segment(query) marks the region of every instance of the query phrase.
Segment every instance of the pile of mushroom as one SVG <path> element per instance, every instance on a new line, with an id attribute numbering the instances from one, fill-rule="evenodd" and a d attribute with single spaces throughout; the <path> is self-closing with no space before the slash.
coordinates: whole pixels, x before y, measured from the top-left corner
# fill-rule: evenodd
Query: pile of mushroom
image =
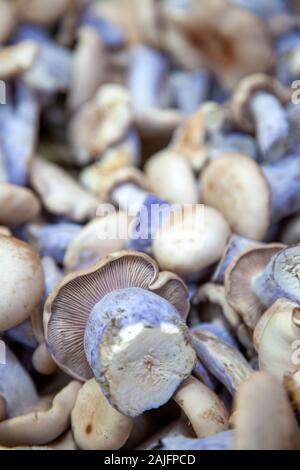
<path id="1" fill-rule="evenodd" d="M 289 0 L 38 0 L 0 0 L 0 449 L 87 450 L 236 450 L 300 450 L 300 92 L 300 13 L 297 3 Z"/>

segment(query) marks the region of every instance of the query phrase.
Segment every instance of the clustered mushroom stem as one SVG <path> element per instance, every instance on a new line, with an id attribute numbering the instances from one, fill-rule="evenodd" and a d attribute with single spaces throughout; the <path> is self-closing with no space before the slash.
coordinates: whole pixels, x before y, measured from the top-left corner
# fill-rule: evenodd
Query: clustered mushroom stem
<path id="1" fill-rule="evenodd" d="M 286 157 L 276 163 L 264 165 L 262 168 L 269 184 L 271 189 L 272 199 L 272 222 L 277 222 L 286 217 L 294 214 L 300 211 L 300 149 L 298 154 L 296 149 L 295 153 L 287 155 Z"/>
<path id="2" fill-rule="evenodd" d="M 284 155 L 287 149 L 288 144 L 289 126 L 287 113 L 284 109 L 279 100 L 273 95 L 266 92 L 257 92 L 252 98 L 250 104 L 250 108 L 254 118 L 258 142 L 261 153 L 265 161 L 276 161 Z"/>
<path id="3" fill-rule="evenodd" d="M 137 45 L 132 48 L 130 58 L 129 70 L 128 87 L 131 95 L 134 108 L 138 112 L 152 108 L 159 108 L 161 105 L 163 80 L 166 75 L 168 64 L 168 60 L 163 54 L 145 46 Z"/>

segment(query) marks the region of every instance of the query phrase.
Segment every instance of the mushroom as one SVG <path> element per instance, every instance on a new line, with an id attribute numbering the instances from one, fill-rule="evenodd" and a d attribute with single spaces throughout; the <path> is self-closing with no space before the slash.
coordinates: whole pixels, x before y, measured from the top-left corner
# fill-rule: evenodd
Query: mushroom
<path id="1" fill-rule="evenodd" d="M 161 443 L 163 439 L 179 437 L 184 438 L 194 438 L 196 437 L 192 427 L 188 421 L 187 417 L 182 412 L 180 417 L 166 426 L 158 429 L 158 431 L 153 434 L 145 440 L 141 441 L 136 449 L 137 450 L 156 450 L 161 447 Z"/>
<path id="2" fill-rule="evenodd" d="M 234 434 L 235 438 L 234 448 L 237 450 L 300 450 L 300 433 L 296 418 L 291 407 L 284 389 L 279 381 L 265 372 L 254 372 L 248 380 L 241 385 L 236 397 L 236 409 L 234 417 L 235 430 Z"/>
<path id="3" fill-rule="evenodd" d="M 233 450 L 233 443 L 234 431 L 230 430 L 231 431 L 225 431 L 205 438 L 199 439 L 188 438 L 178 437 L 169 437 L 163 438 L 161 442 L 162 446 L 161 445 L 162 450 L 172 450 L 176 451 L 181 450 L 200 451 L 215 450 Z"/>
<path id="4" fill-rule="evenodd" d="M 225 249 L 221 260 L 216 268 L 212 277 L 212 282 L 218 284 L 223 285 L 225 280 L 225 273 L 227 269 L 234 259 L 246 250 L 254 248 L 261 245 L 261 244 L 247 238 L 245 238 L 235 234 L 233 234 L 230 239 Z"/>
<path id="5" fill-rule="evenodd" d="M 203 103 L 208 100 L 211 82 L 210 74 L 203 68 L 199 68 L 198 70 L 189 72 L 179 70 L 170 74 L 170 82 L 172 98 L 176 106 L 182 111 L 187 114 L 191 114 L 197 111 L 198 107 Z"/>
<path id="6" fill-rule="evenodd" d="M 202 271 L 211 266 L 220 259 L 230 235 L 230 230 L 228 224 L 220 213 L 214 209 L 207 206 L 191 205 L 173 210 L 164 218 L 158 231 L 154 234 L 154 238 L 152 246 L 153 254 L 161 269 L 171 270 L 177 274 L 191 280 L 199 278 Z"/>
<path id="7" fill-rule="evenodd" d="M 172 202 L 180 204 L 196 204 L 198 201 L 198 190 L 195 177 L 189 164 L 185 158 L 179 154 L 171 150 L 164 150 L 151 157 L 147 162 L 145 168 L 145 172 L 149 182 L 150 187 L 154 193 L 163 199 Z"/>
<path id="8" fill-rule="evenodd" d="M 72 68 L 72 80 L 70 92 L 68 99 L 68 107 L 71 112 L 77 111 L 80 107 L 93 98 L 96 92 L 104 80 L 107 72 L 107 52 L 100 36 L 94 28 L 86 26 L 80 28 L 78 34 L 78 43 L 75 50 Z M 95 61 L 95 57 L 97 57 L 98 61 Z M 85 72 L 89 70 L 88 74 Z"/>
<path id="9" fill-rule="evenodd" d="M 276 16 L 282 14 L 288 10 L 288 6 L 287 6 L 285 1 L 279 0 L 272 0 L 272 3 L 268 0 L 231 0 L 232 3 L 237 6 L 248 10 L 254 14 L 258 16 L 264 20 L 271 18 L 272 16 Z"/>
<path id="10" fill-rule="evenodd" d="M 23 414 L 38 401 L 38 395 L 33 381 L 30 376 L 20 363 L 12 351 L 6 345 L 6 359 L 5 364 L 0 364 L 0 389 L 1 411 L 1 417 L 0 422 L 5 419 L 10 419 Z M 0 444 L 4 444 L 1 440 L 0 438 Z"/>
<path id="11" fill-rule="evenodd" d="M 30 221 L 39 215 L 40 209 L 40 203 L 34 193 L 29 189 L 6 183 L 0 183 L 0 223 L 9 227 L 14 228 Z"/>
<path id="12" fill-rule="evenodd" d="M 19 415 L 13 418 L 0 422 L 0 444 L 11 447 L 23 445 L 24 446 L 45 445 L 59 437 L 63 432 L 67 430 L 70 424 L 70 418 L 71 412 L 75 404 L 77 395 L 82 385 L 76 381 L 72 381 L 55 396 L 47 410 L 44 405 L 41 409 L 30 411 L 27 414 Z"/>
<path id="13" fill-rule="evenodd" d="M 35 370 L 39 373 L 43 375 L 51 375 L 57 371 L 57 366 L 55 362 L 53 360 L 45 342 L 42 342 L 35 350 L 32 356 L 32 363 Z"/>
<path id="14" fill-rule="evenodd" d="M 189 376 L 195 362 L 195 353 L 191 346 L 188 331 L 184 322 L 189 306 L 187 289 L 183 282 L 174 274 L 165 272 L 160 273 L 156 264 L 148 255 L 126 251 L 111 254 L 92 267 L 66 276 L 45 302 L 44 321 L 47 344 L 54 359 L 61 368 L 74 377 L 85 380 L 95 376 L 107 398 L 121 413 L 132 417 L 140 415 L 146 410 L 159 407 L 168 401 L 182 381 Z M 63 334 L 64 342 L 60 341 Z"/>
<path id="15" fill-rule="evenodd" d="M 5 43 L 9 39 L 13 32 L 15 28 L 16 24 L 16 11 L 14 2 L 10 0 L 0 0 L 0 15 L 1 19 L 0 38 L 0 44 Z"/>
<path id="16" fill-rule="evenodd" d="M 31 41 L 25 41 L 16 45 L 7 47 L 0 49 L 0 80 L 8 80 L 14 78 L 22 74 L 31 68 L 37 56 L 39 51 L 39 47 L 35 42 Z"/>
<path id="17" fill-rule="evenodd" d="M 231 106 L 233 116 L 236 122 L 244 131 L 251 132 L 255 130 L 261 154 L 264 161 L 269 162 L 277 161 L 286 153 L 288 146 L 288 139 L 289 129 L 288 116 L 284 106 L 289 102 L 291 95 L 290 90 L 285 88 L 278 82 L 267 75 L 260 74 L 256 74 L 243 79 L 237 87 L 232 97 Z"/>
<path id="18" fill-rule="evenodd" d="M 38 194 L 39 194 L 45 208 L 53 214 L 63 216 L 75 222 L 82 222 L 95 216 L 98 205 L 100 202 L 95 196 L 89 193 L 83 188 L 70 176 L 60 167 L 52 163 L 48 162 L 44 158 L 35 157 L 31 165 L 30 178 L 31 184 Z"/>
<path id="19" fill-rule="evenodd" d="M 211 374 L 217 378 L 233 396 L 241 383 L 248 378 L 252 371 L 251 367 L 243 355 L 236 348 L 221 340 L 216 336 L 210 332 L 204 329 L 198 329 L 192 333 L 193 343 L 197 356 Z"/>
<path id="20" fill-rule="evenodd" d="M 300 370 L 297 370 L 297 371 L 290 375 L 285 376 L 284 380 L 284 384 L 290 398 L 293 406 L 298 413 L 300 410 Z"/>
<path id="21" fill-rule="evenodd" d="M 269 72 L 273 64 L 273 53 L 271 39 L 268 31 L 264 24 L 256 17 L 245 10 L 229 4 L 226 0 L 222 1 L 198 2 L 194 0 L 191 4 L 191 8 L 185 10 L 177 8 L 169 9 L 167 16 L 168 20 L 174 24 L 189 42 L 192 51 L 197 51 L 206 66 L 215 74 L 226 88 L 231 90 L 241 78 L 257 72 Z"/>
<path id="22" fill-rule="evenodd" d="M 66 272 L 70 272 L 84 268 L 96 263 L 104 257 L 112 252 L 119 251 L 126 248 L 128 240 L 128 235 L 131 219 L 126 212 L 121 211 L 117 211 L 102 217 L 97 218 L 88 223 L 68 245 L 64 259 L 64 265 Z"/>
<path id="23" fill-rule="evenodd" d="M 52 258 L 48 256 L 43 256 L 41 260 L 44 273 L 45 283 L 44 296 L 45 300 L 54 288 L 62 278 L 63 276 L 63 272 L 58 266 L 55 260 Z"/>
<path id="24" fill-rule="evenodd" d="M 132 124 L 133 115 L 130 96 L 127 90 L 122 86 L 115 84 L 107 84 L 101 86 L 92 100 L 88 102 L 72 117 L 69 127 L 69 141 L 74 153 L 74 162 L 79 165 L 84 165 L 100 157 L 104 152 L 124 138 Z"/>
<path id="25" fill-rule="evenodd" d="M 228 269 L 225 276 L 225 286 L 227 299 L 231 306 L 241 314 L 246 324 L 253 330 L 262 313 L 275 302 L 278 298 L 286 298 L 295 302 L 299 302 L 298 279 L 298 257 L 299 245 L 291 246 L 286 248 L 279 244 L 270 244 L 264 247 L 258 247 L 247 251 L 238 258 Z"/>
<path id="26" fill-rule="evenodd" d="M 38 304 L 43 294 L 44 282 L 43 270 L 39 259 L 30 245 L 11 237 L 0 235 L 0 249 L 1 271 L 0 277 L 1 285 L 0 314 L 0 331 L 4 331 L 21 323 L 28 318 L 33 310 Z"/>
<path id="27" fill-rule="evenodd" d="M 19 18 L 25 22 L 31 23 L 35 23 L 45 27 L 52 26 L 60 20 L 70 7 L 74 1 L 64 0 L 52 0 L 51 4 L 46 0 L 16 0 L 17 13 Z M 76 2 L 79 0 L 75 0 Z"/>
<path id="28" fill-rule="evenodd" d="M 78 394 L 71 416 L 71 421 L 75 442 L 80 449 L 87 450 L 115 450 L 121 448 L 125 443 L 129 437 L 133 424 L 133 420 L 121 414 L 111 406 L 101 391 L 97 382 L 94 378 L 84 384 Z"/>
<path id="29" fill-rule="evenodd" d="M 81 14 L 80 21 L 80 26 L 85 27 L 90 27 L 96 30 L 103 41 L 106 48 L 110 51 L 115 51 L 121 49 L 125 44 L 125 39 L 124 32 L 115 24 L 110 21 L 105 19 L 101 13 L 97 12 L 98 2 L 89 5 L 89 8 L 84 10 Z"/>
<path id="30" fill-rule="evenodd" d="M 224 405 L 215 393 L 212 391 L 205 385 L 193 377 L 189 377 L 180 387 L 173 398 L 185 413 L 191 424 L 198 438 L 204 438 L 224 431 L 228 429 L 228 414 Z"/>
<path id="31" fill-rule="evenodd" d="M 292 357 L 294 344 L 300 341 L 300 309 L 298 304 L 282 298 L 277 300 L 263 315 L 258 322 L 254 331 L 255 346 L 258 353 L 260 369 L 265 371 L 276 377 L 281 382 L 285 376 L 294 373 L 299 369 L 299 365 L 298 361 L 294 361 Z M 276 343 L 276 347 L 271 347 Z"/>

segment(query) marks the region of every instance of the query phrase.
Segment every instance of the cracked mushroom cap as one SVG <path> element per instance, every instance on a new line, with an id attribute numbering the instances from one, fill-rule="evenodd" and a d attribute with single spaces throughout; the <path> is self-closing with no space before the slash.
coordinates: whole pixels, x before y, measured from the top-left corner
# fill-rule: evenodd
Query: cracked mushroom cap
<path id="1" fill-rule="evenodd" d="M 244 237 L 259 241 L 263 239 L 271 222 L 271 191 L 268 183 L 260 167 L 256 162 L 242 154 L 229 153 L 220 156 L 209 163 L 201 176 L 201 190 L 204 203 L 218 210 L 223 214 L 234 232 Z"/>
<path id="2" fill-rule="evenodd" d="M 48 298 L 44 310 L 44 323 L 46 340 L 50 351 L 55 361 L 60 368 L 75 378 L 84 381 L 93 377 L 93 373 L 85 356 L 84 343 L 85 332 L 90 315 L 95 305 L 99 303 L 106 296 L 114 291 L 134 287 L 147 290 L 156 294 L 166 300 L 173 305 L 182 317 L 186 318 L 189 308 L 188 291 L 183 281 L 171 272 L 160 272 L 154 260 L 147 255 L 132 251 L 121 251 L 109 255 L 97 264 L 89 268 L 70 274 L 64 278 Z M 63 336 L 64 341 L 60 341 Z"/>
<path id="3" fill-rule="evenodd" d="M 300 310 L 299 305 L 286 299 L 278 299 L 264 314 L 259 321 L 254 331 L 255 345 L 258 355 L 260 369 L 265 371 L 276 377 L 281 382 L 285 376 L 296 372 L 299 368 L 299 360 L 297 356 L 297 349 L 295 346 L 299 347 L 300 341 Z"/>
<path id="4" fill-rule="evenodd" d="M 247 250 L 238 256 L 231 264 L 228 268 L 225 274 L 225 284 L 226 298 L 233 309 L 239 313 L 247 326 L 252 330 L 254 329 L 265 308 L 255 294 L 252 288 L 252 280 L 257 276 L 262 273 L 273 256 L 283 249 L 284 245 L 274 243 L 263 246 Z"/>
<path id="5" fill-rule="evenodd" d="M 44 288 L 44 279 L 43 270 L 39 259 L 32 247 L 29 245 L 12 237 L 8 237 L 0 235 L 0 261 L 1 265 L 0 278 L 1 287 L 0 310 L 0 332 L 9 329 L 21 323 L 28 318 L 39 302 L 42 297 Z"/>
<path id="6" fill-rule="evenodd" d="M 230 105 L 233 118 L 239 127 L 246 132 L 254 132 L 255 128 L 249 105 L 252 97 L 258 92 L 263 91 L 275 95 L 282 104 L 285 105 L 291 100 L 291 91 L 282 85 L 276 79 L 264 74 L 255 74 L 242 79 L 239 83 L 234 92 Z"/>
<path id="7" fill-rule="evenodd" d="M 67 430 L 70 424 L 70 418 L 71 412 L 75 404 L 77 395 L 82 385 L 76 381 L 72 381 L 55 396 L 52 403 L 48 409 L 44 409 L 34 410 L 26 414 L 0 422 L 0 444 L 8 447 L 21 446 L 28 446 L 45 445 L 60 436 L 63 432 Z"/>
<path id="8" fill-rule="evenodd" d="M 71 416 L 72 429 L 75 441 L 79 448 L 85 450 L 116 450 L 123 446 L 128 439 L 133 426 L 133 420 L 123 415 L 111 406 L 99 387 L 98 383 L 95 379 L 91 379 L 84 384 L 78 394 Z"/>
<path id="9" fill-rule="evenodd" d="M 159 230 L 155 235 L 152 247 L 154 256 L 158 263 L 161 269 L 165 269 L 174 272 L 180 276 L 190 279 L 198 277 L 202 270 L 212 265 L 220 259 L 229 237 L 230 237 L 230 229 L 224 217 L 216 210 L 210 207 L 199 205 L 194 205 L 176 209 L 169 214 L 164 220 L 162 225 Z"/>
<path id="10" fill-rule="evenodd" d="M 39 215 L 41 207 L 40 202 L 33 192 L 29 189 L 6 183 L 0 183 L 0 224 L 2 224 L 12 228 L 16 227 L 30 221 Z"/>
<path id="11" fill-rule="evenodd" d="M 296 418 L 294 414 L 283 386 L 278 380 L 265 372 L 255 372 L 240 387 L 236 397 L 234 421 L 235 427 L 235 450 L 300 450 L 300 433 Z"/>
<path id="12" fill-rule="evenodd" d="M 204 2 L 192 1 L 192 8 L 186 10 L 180 9 L 172 9 L 168 16 L 170 21 L 174 23 L 185 36 L 193 50 L 197 51 L 208 67 L 221 79 L 221 83 L 228 89 L 232 89 L 241 78 L 257 72 L 269 72 L 273 65 L 273 51 L 271 39 L 268 30 L 262 21 L 254 15 L 225 1 L 210 1 Z"/>

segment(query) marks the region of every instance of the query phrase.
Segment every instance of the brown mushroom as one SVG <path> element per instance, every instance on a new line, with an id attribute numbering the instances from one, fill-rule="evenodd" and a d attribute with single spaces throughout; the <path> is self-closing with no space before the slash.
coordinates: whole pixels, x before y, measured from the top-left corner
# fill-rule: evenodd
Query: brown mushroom
<path id="1" fill-rule="evenodd" d="M 6 225 L 9 227 L 14 228 L 30 221 L 39 215 L 40 209 L 40 202 L 33 192 L 29 189 L 6 183 L 0 183 L 0 224 Z"/>

